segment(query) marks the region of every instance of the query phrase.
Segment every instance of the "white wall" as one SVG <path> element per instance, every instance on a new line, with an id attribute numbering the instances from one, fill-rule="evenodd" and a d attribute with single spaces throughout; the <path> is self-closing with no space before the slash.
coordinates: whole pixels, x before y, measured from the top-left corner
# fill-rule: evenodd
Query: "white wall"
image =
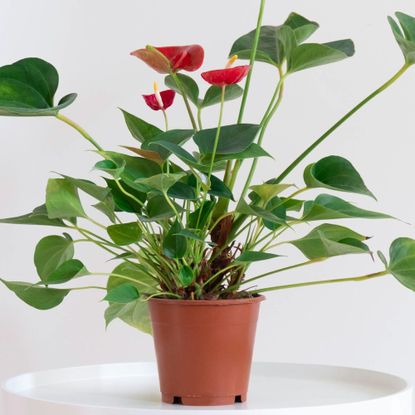
<path id="1" fill-rule="evenodd" d="M 0 27 L 0 65 L 28 56 L 39 56 L 54 63 L 61 75 L 60 96 L 73 91 L 79 93 L 79 99 L 65 113 L 83 125 L 106 147 L 115 148 L 119 144 L 133 144 L 117 107 L 122 107 L 153 122 L 161 122 L 160 115 L 147 109 L 139 95 L 150 91 L 152 80 L 161 78 L 128 53 L 144 45 L 202 43 L 206 50 L 205 68 L 223 67 L 232 40 L 255 27 L 257 0 L 164 1 L 42 0 L 1 0 Z M 415 336 L 413 320 L 415 313 L 415 294 L 406 290 L 391 278 L 364 283 L 299 289 L 269 295 L 262 309 L 255 356 L 258 360 L 315 362 L 366 367 L 395 372 L 415 380 Z M 305 0 L 277 1 L 268 0 L 264 24 L 280 24 L 292 9 L 321 23 L 321 28 L 314 38 L 317 42 L 351 36 L 356 41 L 357 55 L 350 60 L 293 75 L 287 82 L 286 97 L 280 112 L 270 126 L 265 148 L 275 155 L 275 160 L 260 161 L 257 177 L 259 182 L 275 175 L 302 149 L 360 99 L 389 77 L 401 64 L 402 58 L 385 18 L 398 9 L 415 15 L 415 6 L 412 0 L 347 1 Z M 104 304 L 97 293 L 72 294 L 60 308 L 47 312 L 34 311 L 1 287 L 0 292 L 0 380 L 21 372 L 73 365 L 154 359 L 151 338 L 116 321 L 106 333 L 103 321 Z M 339 154 L 351 159 L 379 200 L 378 204 L 363 197 L 344 196 L 364 207 L 385 211 L 408 222 L 415 222 L 415 202 L 413 194 L 415 137 L 412 125 L 415 69 L 339 130 L 303 164 L 329 154 Z M 52 118 L 4 118 L 0 119 L 0 218 L 25 213 L 43 201 L 45 184 L 52 170 L 87 178 L 96 157 L 74 131 Z M 33 280 L 35 275 L 32 259 L 34 245 L 40 237 L 58 231 L 51 229 L 2 225 L 0 229 L 0 276 L 10 279 Z M 380 263 L 372 263 L 369 257 L 349 256 L 277 277 L 279 282 L 336 276 L 353 276 L 380 269 Z M 355 221 L 347 224 L 374 237 L 370 246 L 386 251 L 391 240 L 400 235 L 415 237 L 414 228 L 399 221 L 368 222 Z M 246 121 L 256 121 L 267 102 L 274 76 L 271 67 L 257 65 L 250 102 L 246 114 Z M 104 255 L 92 247 L 78 252 L 89 268 L 98 271 L 109 268 Z M 188 123 L 179 99 L 170 113 L 172 126 L 180 127 Z M 226 110 L 227 123 L 235 119 L 237 105 L 229 105 Z M 213 125 L 217 108 L 206 112 L 206 125 Z M 302 257 L 293 249 L 287 249 L 294 256 L 283 263 L 300 261 Z M 289 179 L 301 184 L 301 169 Z"/>

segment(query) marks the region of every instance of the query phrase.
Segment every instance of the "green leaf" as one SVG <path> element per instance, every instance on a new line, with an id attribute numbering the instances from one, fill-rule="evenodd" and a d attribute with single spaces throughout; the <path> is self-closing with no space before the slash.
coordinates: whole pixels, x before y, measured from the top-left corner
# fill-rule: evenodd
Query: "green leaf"
<path id="1" fill-rule="evenodd" d="M 214 105 L 219 104 L 221 101 L 222 88 L 218 86 L 214 86 L 209 87 L 205 94 L 202 102 L 201 103 L 201 107 L 203 108 Z M 239 98 L 243 93 L 243 88 L 236 84 L 226 86 L 224 100 L 227 101 L 233 100 Z"/>
<path id="2" fill-rule="evenodd" d="M 181 285 L 186 288 L 187 287 L 193 283 L 195 278 L 193 271 L 189 266 L 185 265 L 183 265 L 179 271 L 178 275 Z"/>
<path id="3" fill-rule="evenodd" d="M 249 263 L 259 261 L 261 261 L 278 257 L 280 256 L 271 253 L 252 251 L 246 251 L 237 257 L 235 261 L 241 263 Z"/>
<path id="4" fill-rule="evenodd" d="M 194 135 L 194 130 L 186 129 L 174 129 L 163 132 L 147 141 L 143 143 L 142 148 L 158 152 L 163 160 L 165 160 L 170 156 L 170 151 L 166 150 L 165 146 L 159 144 L 159 142 L 165 142 L 172 143 L 178 145 L 183 144 Z"/>
<path id="5" fill-rule="evenodd" d="M 187 249 L 187 242 L 186 238 L 178 234 L 182 229 L 180 224 L 176 220 L 170 228 L 167 234 L 165 235 L 163 243 L 163 254 L 170 258 L 178 259 L 183 257 L 186 253 Z"/>
<path id="6" fill-rule="evenodd" d="M 0 223 L 13 224 L 38 225 L 49 226 L 66 227 L 65 223 L 60 219 L 49 219 L 46 208 L 46 205 L 41 205 L 33 210 L 32 212 L 27 214 L 15 217 L 6 218 L 0 219 Z"/>
<path id="7" fill-rule="evenodd" d="M 49 219 L 62 218 L 85 217 L 86 215 L 82 207 L 76 185 L 65 179 L 49 179 L 48 182 L 46 192 L 46 206 Z"/>
<path id="8" fill-rule="evenodd" d="M 119 318 L 126 323 L 135 328 L 139 330 L 148 334 L 152 334 L 152 330 L 147 301 L 143 301 L 139 299 L 135 301 L 125 304 L 111 303 L 105 312 L 106 327 L 115 319 Z"/>
<path id="9" fill-rule="evenodd" d="M 252 205 L 248 205 L 242 198 L 236 207 L 236 211 L 243 214 L 260 218 L 269 222 L 277 224 L 286 224 L 286 222 L 269 211 L 265 209 Z"/>
<path id="10" fill-rule="evenodd" d="M 110 291 L 126 282 L 134 285 L 141 294 L 150 295 L 156 293 L 158 284 L 157 282 L 143 266 L 139 264 L 134 264 L 130 262 L 124 262 L 116 266 L 111 274 L 107 284 L 107 291 Z"/>
<path id="11" fill-rule="evenodd" d="M 275 195 L 266 205 L 266 210 L 270 212 L 279 218 L 283 221 L 287 221 L 287 201 Z M 277 223 L 264 220 L 263 222 L 265 227 L 271 230 L 276 230 L 282 225 Z"/>
<path id="12" fill-rule="evenodd" d="M 206 200 L 200 207 L 193 212 L 189 214 L 189 220 L 187 226 L 193 229 L 203 229 L 209 219 L 212 212 L 215 206 L 215 202 L 210 200 Z"/>
<path id="13" fill-rule="evenodd" d="M 286 56 L 291 53 L 291 49 L 295 46 L 296 40 L 295 31 L 288 25 L 282 26 L 262 26 L 260 30 L 259 42 L 255 59 L 257 61 L 268 63 L 275 66 L 279 66 L 283 63 Z M 231 49 L 229 56 L 236 55 L 241 59 L 250 59 L 254 42 L 256 32 L 256 28 L 247 34 L 242 36 L 235 41 Z"/>
<path id="14" fill-rule="evenodd" d="M 196 200 L 197 198 L 195 189 L 189 185 L 181 181 L 177 181 L 174 185 L 170 187 L 167 193 L 170 198 L 175 198 L 185 200 Z"/>
<path id="15" fill-rule="evenodd" d="M 105 200 L 96 204 L 92 206 L 101 212 L 108 217 L 111 222 L 114 223 L 116 222 L 115 209 L 115 204 L 112 195 L 109 195 Z"/>
<path id="16" fill-rule="evenodd" d="M 198 106 L 199 92 L 199 88 L 196 82 L 189 76 L 177 73 L 175 76 L 179 77 L 179 81 L 185 93 L 189 99 L 194 105 Z M 165 77 L 165 83 L 168 88 L 172 89 L 181 95 L 181 91 L 176 82 L 174 78 L 170 75 Z"/>
<path id="17" fill-rule="evenodd" d="M 297 72 L 302 70 L 340 61 L 354 55 L 354 47 L 353 42 L 349 39 L 345 40 L 340 40 L 323 44 L 311 43 L 301 45 L 295 48 L 292 52 L 287 69 L 289 73 Z"/>
<path id="18" fill-rule="evenodd" d="M 180 235 L 185 237 L 189 239 L 196 240 L 201 242 L 205 242 L 204 238 L 203 238 L 199 236 L 194 232 L 188 229 L 182 229 L 175 235 Z"/>
<path id="19" fill-rule="evenodd" d="M 162 133 L 162 130 L 151 124 L 122 109 L 121 109 L 128 129 L 133 137 L 140 142 L 146 141 Z"/>
<path id="20" fill-rule="evenodd" d="M 402 284 L 406 287 L 414 291 L 415 291 L 415 240 L 411 239 L 412 238 L 401 237 L 392 242 L 389 250 L 390 260 L 388 271 Z"/>
<path id="21" fill-rule="evenodd" d="M 107 232 L 113 242 L 120 246 L 132 244 L 139 241 L 142 233 L 140 228 L 136 222 L 129 222 L 131 223 L 126 223 L 111 225 L 107 228 Z"/>
<path id="22" fill-rule="evenodd" d="M 325 194 L 321 194 L 313 201 L 306 201 L 304 204 L 304 208 L 303 215 L 301 220 L 307 221 L 352 218 L 379 219 L 391 219 L 394 217 L 381 213 L 367 210 L 359 208 L 344 200 L 335 196 Z"/>
<path id="23" fill-rule="evenodd" d="M 388 268 L 388 263 L 386 258 L 384 254 L 379 250 L 378 249 L 377 254 L 382 263 L 384 264 L 385 268 Z"/>
<path id="24" fill-rule="evenodd" d="M 235 201 L 232 193 L 228 186 L 220 179 L 213 175 L 211 175 L 210 182 L 210 189 L 208 192 L 210 195 L 228 199 Z"/>
<path id="25" fill-rule="evenodd" d="M 273 184 L 263 183 L 265 184 L 249 186 L 251 187 L 249 188 L 260 197 L 263 202 L 268 203 L 271 199 L 279 194 L 285 190 L 293 186 L 292 184 Z"/>
<path id="26" fill-rule="evenodd" d="M 29 305 L 40 310 L 45 310 L 53 308 L 59 305 L 70 291 L 70 289 L 59 289 L 42 287 L 24 282 L 14 281 L 6 281 L 0 278 L 0 280 L 5 286 L 16 294 L 16 296 Z"/>
<path id="27" fill-rule="evenodd" d="M 58 105 L 54 106 L 54 96 L 58 87 L 59 79 L 57 71 L 50 63 L 38 58 L 26 58 L 9 65 L 0 67 L 0 115 L 13 116 L 55 116 L 59 110 L 68 106 L 75 100 L 77 94 L 70 94 L 66 96 L 59 101 Z"/>
<path id="28" fill-rule="evenodd" d="M 245 150 L 238 153 L 220 154 L 215 155 L 215 164 L 221 163 L 221 162 L 229 160 L 240 160 L 252 158 L 267 157 L 273 157 L 269 153 L 265 151 L 262 147 L 255 143 L 251 143 Z M 210 165 L 211 155 L 209 155 L 204 157 L 203 161 L 206 166 L 204 171 L 208 171 Z"/>
<path id="29" fill-rule="evenodd" d="M 50 284 L 59 284 L 67 282 L 74 278 L 83 276 L 88 274 L 88 272 L 84 265 L 81 261 L 75 259 L 71 259 L 61 264 L 55 271 L 54 271 L 49 275 L 45 283 Z"/>
<path id="30" fill-rule="evenodd" d="M 64 179 L 73 185 L 87 194 L 100 201 L 104 201 L 107 197 L 110 194 L 111 190 L 105 187 L 98 186 L 94 182 L 87 180 L 83 179 L 79 179 L 64 175 L 61 175 Z"/>
<path id="31" fill-rule="evenodd" d="M 121 177 L 121 175 L 124 170 L 125 166 L 125 162 L 121 161 L 120 165 L 111 160 L 101 160 L 103 161 L 99 161 L 95 164 L 94 169 L 102 171 L 107 173 L 113 177 L 117 180 Z"/>
<path id="32" fill-rule="evenodd" d="M 182 179 L 187 173 L 162 173 L 146 178 L 142 178 L 135 180 L 135 182 L 141 184 L 150 188 L 151 189 L 155 189 L 161 191 L 162 193 L 166 193 L 168 189 L 172 187 L 175 183 Z"/>
<path id="33" fill-rule="evenodd" d="M 415 63 L 415 18 L 409 15 L 405 14 L 401 12 L 396 12 L 395 14 L 398 19 L 399 25 L 392 17 L 388 17 L 388 20 L 395 38 L 404 56 L 405 60 L 408 65 L 411 65 Z"/>
<path id="34" fill-rule="evenodd" d="M 235 124 L 233 125 L 223 126 L 220 131 L 217 149 L 217 154 L 228 154 L 241 152 L 247 149 L 249 145 L 253 143 L 259 130 L 260 126 L 255 124 Z M 213 152 L 215 138 L 216 136 L 217 128 L 201 130 L 194 135 L 194 140 L 202 154 L 212 154 Z"/>
<path id="35" fill-rule="evenodd" d="M 311 21 L 300 15 L 296 13 L 292 12 L 288 17 L 284 23 L 285 26 L 289 26 L 294 32 L 295 37 L 298 44 L 302 43 L 312 35 L 319 27 L 318 22 Z"/>
<path id="36" fill-rule="evenodd" d="M 65 262 L 73 258 L 74 252 L 74 245 L 72 239 L 56 235 L 53 235 L 42 238 L 38 243 L 35 249 L 34 260 L 38 275 L 43 282 L 48 283 L 49 276 L 61 266 Z"/>
<path id="37" fill-rule="evenodd" d="M 153 221 L 163 220 L 175 216 L 175 213 L 171 206 L 169 205 L 164 196 L 160 195 L 155 195 L 149 199 L 146 207 L 147 217 Z M 178 212 L 184 211 L 182 207 L 173 201 L 172 202 Z"/>
<path id="38" fill-rule="evenodd" d="M 138 299 L 140 295 L 136 287 L 129 283 L 123 283 L 109 291 L 103 300 L 110 302 L 124 304 L 129 303 Z"/>
<path id="39" fill-rule="evenodd" d="M 142 209 L 142 205 L 146 199 L 146 194 L 138 191 L 132 188 L 126 184 L 122 182 L 120 184 L 125 191 L 135 197 L 134 199 L 122 192 L 120 188 L 115 181 L 116 180 L 105 179 L 106 182 L 111 191 L 115 206 L 115 211 L 120 211 L 132 213 L 140 213 Z M 135 199 L 137 199 L 142 202 L 142 204 L 138 203 Z"/>
<path id="40" fill-rule="evenodd" d="M 308 188 L 326 188 L 334 190 L 361 194 L 370 196 L 375 199 L 375 197 L 366 186 L 358 172 L 348 160 L 338 156 L 328 156 L 315 163 L 308 165 L 304 172 L 304 181 Z"/>
<path id="41" fill-rule="evenodd" d="M 296 247 L 309 259 L 327 258 L 334 256 L 349 254 L 368 253 L 369 251 L 368 247 L 360 241 L 368 239 L 364 236 L 355 232 L 348 228 L 336 225 L 328 224 L 324 224 L 315 228 L 308 234 L 302 238 L 288 242 Z"/>

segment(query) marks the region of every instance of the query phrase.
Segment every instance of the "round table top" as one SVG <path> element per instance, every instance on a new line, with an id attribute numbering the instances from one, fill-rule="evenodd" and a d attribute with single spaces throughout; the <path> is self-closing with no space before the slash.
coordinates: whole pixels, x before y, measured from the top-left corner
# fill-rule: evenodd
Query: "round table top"
<path id="1" fill-rule="evenodd" d="M 367 370 L 328 366 L 279 363 L 255 363 L 252 369 L 249 395 L 246 403 L 217 407 L 193 407 L 164 404 L 160 402 L 157 372 L 154 362 L 112 364 L 60 369 L 21 375 L 4 382 L 3 389 L 6 415 L 36 414 L 49 415 L 70 415 L 103 414 L 107 415 L 138 414 L 160 415 L 173 410 L 176 415 L 193 413 L 214 414 L 233 414 L 237 412 L 244 414 L 276 414 L 280 415 L 309 414 L 328 414 L 332 415 L 343 414 L 409 415 L 411 411 L 411 388 L 405 380 L 392 375 Z"/>

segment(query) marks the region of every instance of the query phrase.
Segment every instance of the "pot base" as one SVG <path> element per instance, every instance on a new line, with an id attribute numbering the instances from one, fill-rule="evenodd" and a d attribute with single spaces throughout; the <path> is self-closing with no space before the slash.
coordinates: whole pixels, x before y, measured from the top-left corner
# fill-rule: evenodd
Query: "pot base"
<path id="1" fill-rule="evenodd" d="M 246 401 L 246 395 L 216 396 L 176 396 L 168 394 L 162 393 L 162 402 L 170 404 L 182 405 L 197 406 L 212 406 L 231 405 L 237 403 L 241 403 Z"/>

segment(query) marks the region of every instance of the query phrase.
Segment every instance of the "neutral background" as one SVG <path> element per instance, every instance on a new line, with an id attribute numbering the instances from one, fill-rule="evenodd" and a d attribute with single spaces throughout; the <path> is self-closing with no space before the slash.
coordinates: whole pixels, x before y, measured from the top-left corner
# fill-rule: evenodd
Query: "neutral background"
<path id="1" fill-rule="evenodd" d="M 161 116 L 145 106 L 139 94 L 150 92 L 152 81 L 163 79 L 128 53 L 150 42 L 155 45 L 197 43 L 204 45 L 206 52 L 205 68 L 223 67 L 233 39 L 255 27 L 258 0 L 163 1 L 41 0 L 0 0 L 0 49 L 1 65 L 29 56 L 41 57 L 53 63 L 62 75 L 58 95 L 77 91 L 80 97 L 65 113 L 80 123 L 108 149 L 121 144 L 134 145 L 117 107 L 122 107 L 155 123 L 161 123 Z M 415 333 L 414 328 L 415 294 L 405 289 L 390 277 L 365 283 L 299 289 L 270 294 L 262 309 L 255 354 L 257 360 L 312 362 L 357 366 L 394 372 L 415 380 Z M 275 160 L 260 160 L 257 178 L 259 182 L 274 176 L 305 146 L 318 136 L 352 106 L 395 72 L 402 64 L 402 56 L 390 32 L 385 16 L 399 9 L 415 15 L 415 6 L 412 0 L 347 1 L 305 0 L 276 1 L 268 0 L 264 24 L 278 25 L 292 9 L 319 22 L 322 28 L 313 36 L 316 41 L 329 41 L 350 36 L 355 40 L 357 53 L 351 60 L 295 74 L 287 81 L 285 102 L 269 129 L 264 147 L 275 156 Z M 0 286 L 0 380 L 21 372 L 73 365 L 154 359 L 152 339 L 117 321 L 105 332 L 103 318 L 104 305 L 96 292 L 70 295 L 58 309 L 46 312 L 32 310 Z M 378 203 L 364 197 L 342 196 L 365 207 L 387 212 L 407 222 L 415 223 L 415 201 L 413 196 L 415 135 L 413 125 L 415 69 L 340 129 L 302 165 L 329 154 L 337 154 L 350 158 L 378 199 Z M 47 179 L 55 171 L 80 177 L 99 178 L 91 169 L 98 158 L 74 131 L 52 118 L 0 118 L 0 217 L 22 214 L 42 203 Z M 0 230 L 0 276 L 11 279 L 34 281 L 35 273 L 32 257 L 35 243 L 43 236 L 59 232 L 55 229 L 1 225 Z M 382 269 L 379 260 L 373 263 L 368 256 L 349 256 L 269 279 L 271 283 L 302 280 L 313 278 L 353 276 Z M 358 220 L 346 224 L 372 237 L 371 246 L 386 252 L 390 242 L 399 235 L 415 237 L 415 227 L 398 221 L 364 222 Z M 258 64 L 253 81 L 254 88 L 246 113 L 246 121 L 256 122 L 266 105 L 276 74 L 270 66 Z M 110 270 L 104 254 L 92 247 L 77 253 L 92 271 Z M 170 112 L 172 127 L 187 127 L 188 123 L 180 99 Z M 275 268 L 303 260 L 297 250 L 285 248 L 278 253 L 294 255 L 274 264 Z M 237 104 L 226 106 L 226 121 L 230 123 L 236 118 Z M 217 107 L 205 113 L 205 125 L 214 125 Z M 301 184 L 302 167 L 288 181 Z M 268 263 L 257 270 L 268 270 L 273 265 Z M 300 236 L 308 230 L 300 227 L 296 235 Z M 205 87 L 197 72 L 194 77 Z"/>

